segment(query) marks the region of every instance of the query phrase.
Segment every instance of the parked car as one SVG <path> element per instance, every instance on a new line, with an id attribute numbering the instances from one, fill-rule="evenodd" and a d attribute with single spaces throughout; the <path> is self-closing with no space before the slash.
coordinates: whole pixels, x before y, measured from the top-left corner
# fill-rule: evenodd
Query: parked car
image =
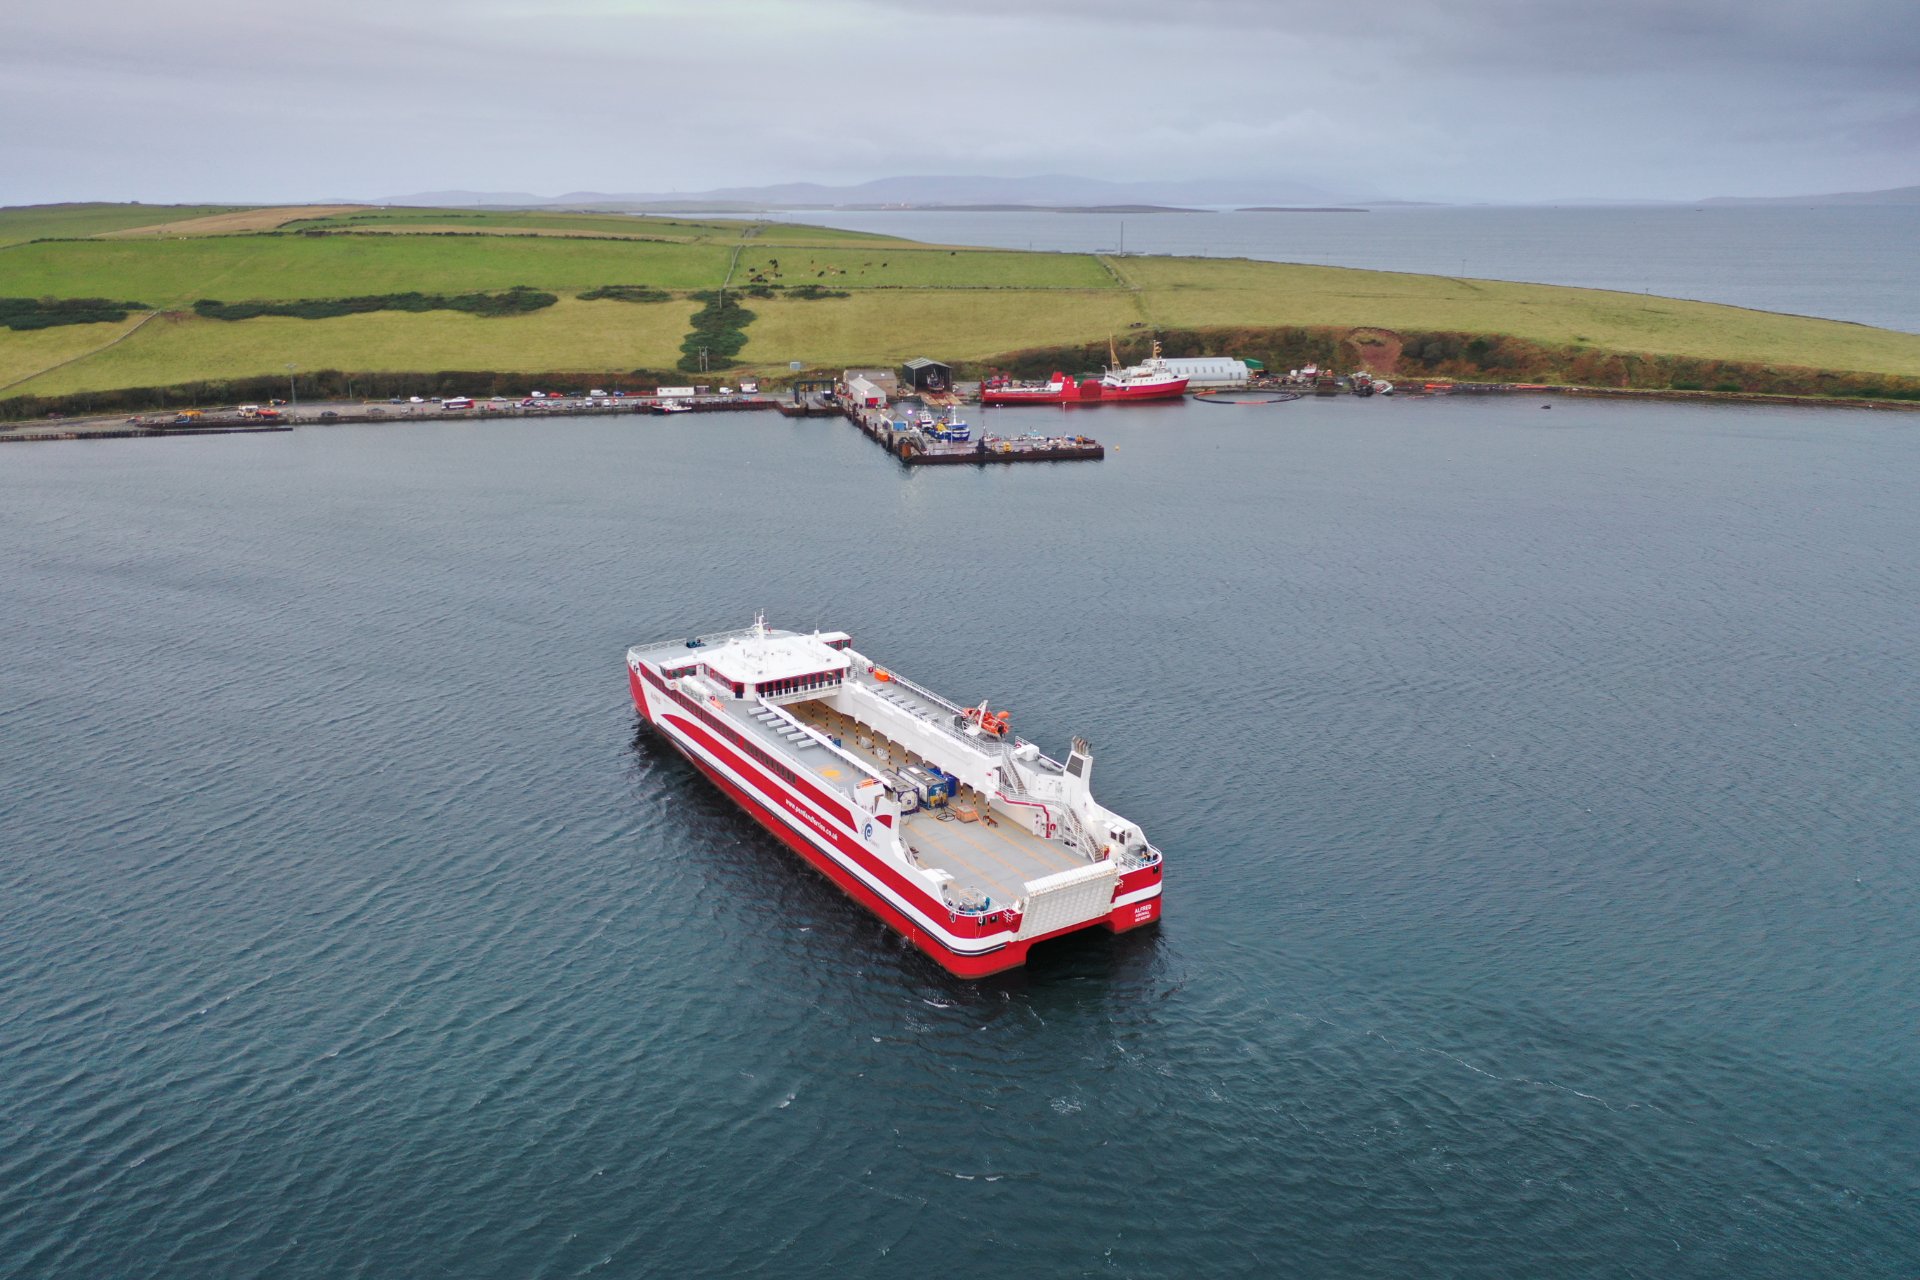
<path id="1" fill-rule="evenodd" d="M 388 399 L 387 403 L 396 405 L 405 403 L 406 402 L 404 398 L 399 396 L 395 396 Z"/>
<path id="2" fill-rule="evenodd" d="M 383 407 L 375 406 L 368 410 L 369 415 L 376 416 L 384 416 L 385 411 Z"/>
<path id="3" fill-rule="evenodd" d="M 415 395 L 408 398 L 408 403 L 415 404 L 421 404 L 426 402 L 422 397 Z"/>
<path id="4" fill-rule="evenodd" d="M 329 420 L 336 419 L 340 416 L 337 411 L 329 410 L 324 410 L 318 415 L 321 420 Z"/>

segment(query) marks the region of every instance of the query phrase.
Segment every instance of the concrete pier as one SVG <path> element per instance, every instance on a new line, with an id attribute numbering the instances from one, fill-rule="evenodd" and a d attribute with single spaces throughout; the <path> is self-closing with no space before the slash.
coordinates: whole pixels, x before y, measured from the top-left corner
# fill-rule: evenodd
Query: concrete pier
<path id="1" fill-rule="evenodd" d="M 843 407 L 844 415 L 884 449 L 908 466 L 1097 460 L 1105 458 L 1105 446 L 1086 436 L 983 438 L 963 443 L 935 442 L 914 427 L 898 431 L 886 411 L 849 405 Z"/>

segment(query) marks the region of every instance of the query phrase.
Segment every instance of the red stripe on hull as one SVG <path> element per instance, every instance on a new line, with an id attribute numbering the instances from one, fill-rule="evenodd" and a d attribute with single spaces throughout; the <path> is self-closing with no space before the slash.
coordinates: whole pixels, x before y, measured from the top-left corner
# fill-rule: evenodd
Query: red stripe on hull
<path id="1" fill-rule="evenodd" d="M 843 891 L 952 974 L 967 978 L 982 977 L 1024 965 L 1032 940 L 1014 943 L 982 956 L 961 955 L 951 951 L 789 827 L 775 812 L 701 759 L 674 742 L 689 761 L 759 823 Z"/>
<path id="2" fill-rule="evenodd" d="M 913 883 L 897 870 L 880 860 L 851 837 L 829 827 L 819 818 L 798 804 L 758 767 L 741 757 L 699 725 L 678 716 L 672 716 L 672 727 L 688 735 L 699 746 L 719 759 L 741 777 L 748 779 L 764 800 L 772 800 L 830 843 L 843 855 L 883 882 L 887 888 L 932 918 L 950 909 L 929 894 L 923 886 Z"/>
<path id="3" fill-rule="evenodd" d="M 1115 933 L 1121 933 L 1159 922 L 1161 910 L 1161 899 L 1159 894 L 1143 901 L 1115 908 L 1105 922 L 1107 927 Z"/>

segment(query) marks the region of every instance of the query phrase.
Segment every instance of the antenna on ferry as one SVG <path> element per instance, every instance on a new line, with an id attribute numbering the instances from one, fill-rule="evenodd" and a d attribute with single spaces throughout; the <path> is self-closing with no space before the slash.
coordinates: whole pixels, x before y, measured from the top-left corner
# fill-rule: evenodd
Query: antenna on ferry
<path id="1" fill-rule="evenodd" d="M 754 623 L 754 635 L 757 640 L 764 640 L 766 636 L 766 631 L 764 619 L 764 609 L 756 612 Z"/>

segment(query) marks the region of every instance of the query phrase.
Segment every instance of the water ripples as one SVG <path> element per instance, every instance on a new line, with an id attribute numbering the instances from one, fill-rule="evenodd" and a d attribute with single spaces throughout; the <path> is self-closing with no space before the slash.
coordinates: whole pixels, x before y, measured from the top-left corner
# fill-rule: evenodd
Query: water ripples
<path id="1" fill-rule="evenodd" d="M 11 475 L 0 522 L 34 550 L 0 574 L 0 603 L 19 626 L 0 700 L 7 842 L 0 859 L 0 1275 L 270 1273 L 282 1275 L 1091 1272 L 1884 1274 L 1920 1266 L 1914 1044 L 1914 598 L 1911 434 L 1838 416 L 1565 404 L 1547 435 L 1522 407 L 1458 403 L 1284 406 L 1285 418 L 1103 417 L 1115 454 L 1098 467 L 903 474 L 838 424 L 725 423 L 728 447 L 762 452 L 803 505 L 750 503 L 713 469 L 711 423 L 445 424 L 229 440 L 36 448 Z M 1022 732 L 1053 746 L 1082 731 L 1099 746 L 1099 792 L 1168 847 L 1170 912 L 1157 933 L 1047 943 L 1023 973 L 955 982 L 788 853 L 633 719 L 620 682 L 622 644 L 711 626 L 759 605 L 775 619 L 839 625 L 944 689 L 1012 704 Z M 888 575 L 905 561 L 938 566 L 914 586 Z"/>

